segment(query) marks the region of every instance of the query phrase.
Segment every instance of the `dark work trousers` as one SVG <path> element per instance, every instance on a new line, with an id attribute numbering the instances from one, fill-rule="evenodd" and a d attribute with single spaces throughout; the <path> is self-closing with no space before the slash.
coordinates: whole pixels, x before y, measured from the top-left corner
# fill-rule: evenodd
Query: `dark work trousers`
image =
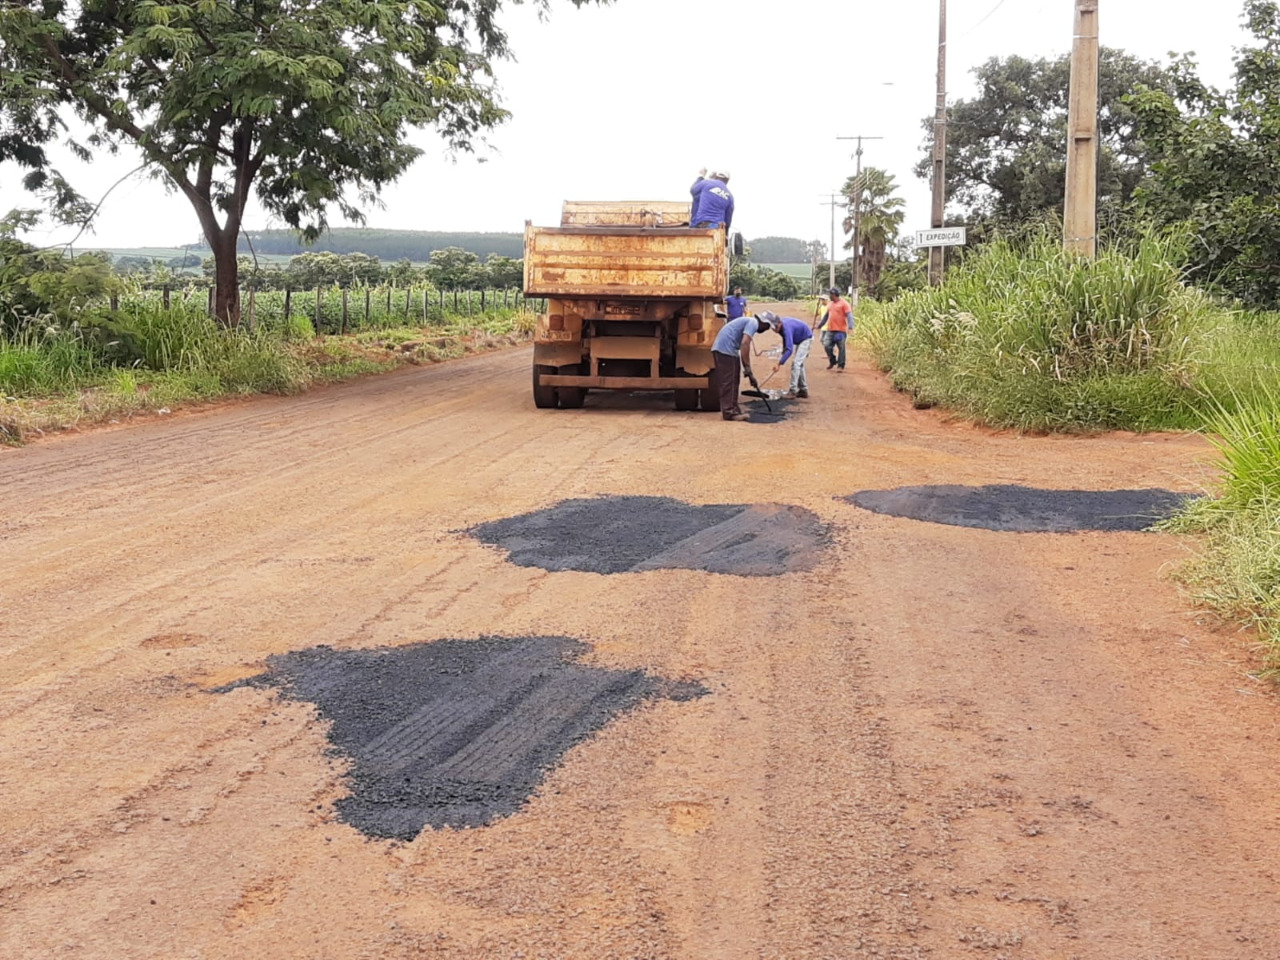
<path id="1" fill-rule="evenodd" d="M 738 400 L 741 375 L 741 356 L 713 352 L 716 368 L 722 415 L 726 420 L 741 413 Z"/>

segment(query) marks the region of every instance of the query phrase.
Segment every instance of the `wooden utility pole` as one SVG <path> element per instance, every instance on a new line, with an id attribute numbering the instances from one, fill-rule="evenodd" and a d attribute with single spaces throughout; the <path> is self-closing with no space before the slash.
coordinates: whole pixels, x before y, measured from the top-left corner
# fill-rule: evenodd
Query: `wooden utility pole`
<path id="1" fill-rule="evenodd" d="M 860 291 L 861 243 L 860 241 L 861 207 L 863 189 L 862 176 L 862 168 L 863 140 L 880 140 L 884 137 L 859 135 L 846 137 L 837 137 L 838 140 L 857 140 L 855 155 L 856 162 L 853 186 L 853 245 L 851 261 L 851 286 L 850 295 L 851 301 L 856 307 Z"/>
<path id="2" fill-rule="evenodd" d="M 939 0 L 939 31 L 936 104 L 934 127 L 932 201 L 931 225 L 934 229 L 944 227 L 946 191 L 945 170 L 947 113 L 946 96 L 946 0 Z M 929 251 L 929 280 L 932 285 L 942 284 L 944 273 L 945 247 L 931 247 Z"/>
<path id="3" fill-rule="evenodd" d="M 1074 32 L 1071 62 L 1064 220 L 1064 249 L 1092 258 L 1096 252 L 1097 164 L 1099 36 L 1098 31 L 1098 0 L 1075 0 Z"/>

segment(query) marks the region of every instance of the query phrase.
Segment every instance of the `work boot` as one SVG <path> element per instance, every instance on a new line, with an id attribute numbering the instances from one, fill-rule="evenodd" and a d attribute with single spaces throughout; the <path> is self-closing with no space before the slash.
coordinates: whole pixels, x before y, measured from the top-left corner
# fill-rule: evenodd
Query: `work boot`
<path id="1" fill-rule="evenodd" d="M 825 368 L 829 371 L 833 369 L 836 365 L 835 361 L 830 361 L 827 368 Z"/>
<path id="2" fill-rule="evenodd" d="M 807 389 L 800 389 L 795 395 L 795 397 L 805 399 L 809 399 L 809 393 Z"/>
<path id="3" fill-rule="evenodd" d="M 724 416 L 725 421 L 747 421 L 749 418 L 748 414 L 742 413 L 733 414 Z"/>

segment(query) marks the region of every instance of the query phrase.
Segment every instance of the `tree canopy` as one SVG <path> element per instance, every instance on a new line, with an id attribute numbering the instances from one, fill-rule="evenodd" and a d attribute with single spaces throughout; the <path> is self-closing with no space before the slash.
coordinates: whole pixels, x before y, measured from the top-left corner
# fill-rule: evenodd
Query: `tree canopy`
<path id="1" fill-rule="evenodd" d="M 947 129 L 947 198 L 960 204 L 967 220 L 991 219 L 1004 223 L 1019 223 L 1061 213 L 1064 199 L 1070 57 L 1065 55 L 1056 59 L 992 58 L 974 70 L 979 92 L 974 98 L 957 100 L 949 109 Z M 1139 86 L 1174 93 L 1176 68 L 1141 59 L 1117 49 L 1103 47 L 1099 56 L 1099 131 L 1100 141 L 1098 195 L 1103 218 L 1129 202 L 1151 163 L 1148 147 L 1138 133 L 1136 114 L 1125 97 Z M 923 121 L 928 135 L 925 154 L 915 171 L 924 179 L 931 177 L 933 117 Z"/>
<path id="2" fill-rule="evenodd" d="M 1274 306 L 1280 302 L 1280 142 L 1275 133 L 1280 130 L 1280 5 L 1270 0 L 1250 0 L 1245 5 L 1245 21 L 1258 43 L 1238 51 L 1233 88 L 1222 93 L 1200 82 L 1191 64 L 1184 62 L 1174 76 L 1174 90 L 1141 87 L 1129 101 L 1154 159 L 1149 176 L 1137 191 L 1143 214 L 1168 224 L 1188 224 L 1196 242 L 1189 274 L 1200 283 L 1219 286 L 1249 303 Z"/>
<path id="3" fill-rule="evenodd" d="M 216 314 L 227 323 L 239 322 L 236 246 L 245 208 L 252 192 L 267 212 L 311 239 L 324 230 L 331 207 L 357 222 L 378 191 L 403 173 L 422 151 L 406 140 L 410 129 L 433 125 L 452 149 L 469 150 L 476 136 L 505 118 L 492 83 L 491 62 L 508 54 L 507 37 L 497 22 L 503 0 L 433 3 L 428 0 L 193 0 L 8 0 L 0 6 L 0 161 L 11 160 L 30 170 L 25 184 L 62 208 L 84 207 L 64 173 L 54 168 L 48 147 L 70 130 L 66 121 L 73 115 L 88 132 L 82 140 L 68 133 L 67 143 L 80 159 L 129 144 L 140 150 L 146 169 L 189 199 L 216 260 Z"/>
<path id="4" fill-rule="evenodd" d="M 905 216 L 905 199 L 895 195 L 897 186 L 892 175 L 877 167 L 868 167 L 858 176 L 850 176 L 842 188 L 848 213 L 843 223 L 843 229 L 850 237 L 844 248 L 852 250 L 857 239 L 861 250 L 860 279 L 870 293 L 876 296 L 886 261 L 886 251 L 897 239 L 898 233 Z M 855 200 L 860 198 L 857 238 L 853 237 Z"/>

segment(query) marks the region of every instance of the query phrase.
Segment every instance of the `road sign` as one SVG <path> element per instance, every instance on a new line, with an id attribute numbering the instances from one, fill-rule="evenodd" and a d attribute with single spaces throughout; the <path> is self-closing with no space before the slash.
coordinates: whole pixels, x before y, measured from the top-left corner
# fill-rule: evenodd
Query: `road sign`
<path id="1" fill-rule="evenodd" d="M 924 230 L 918 230 L 915 235 L 915 246 L 919 248 L 930 247 L 940 247 L 962 245 L 966 244 L 966 227 L 961 226 L 957 227 L 948 227 Z"/>

